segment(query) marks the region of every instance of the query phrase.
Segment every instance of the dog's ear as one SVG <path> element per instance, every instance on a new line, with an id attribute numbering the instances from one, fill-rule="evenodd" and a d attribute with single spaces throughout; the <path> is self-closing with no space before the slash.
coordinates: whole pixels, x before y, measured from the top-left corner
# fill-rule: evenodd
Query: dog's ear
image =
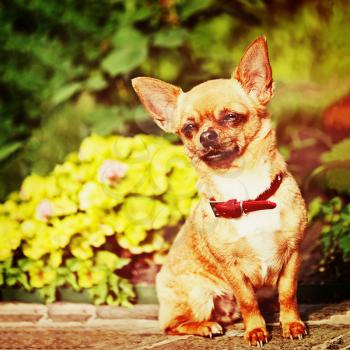
<path id="1" fill-rule="evenodd" d="M 232 77 L 238 80 L 246 91 L 247 93 L 255 95 L 261 104 L 265 105 L 271 100 L 273 93 L 273 87 L 272 72 L 269 60 L 267 43 L 265 36 L 261 36 L 251 43 L 244 53 L 237 68 L 234 72 Z"/>
<path id="2" fill-rule="evenodd" d="M 167 132 L 175 133 L 177 121 L 175 114 L 179 97 L 182 92 L 180 88 L 157 79 L 146 77 L 139 77 L 132 79 L 132 86 L 143 104 L 160 128 Z"/>

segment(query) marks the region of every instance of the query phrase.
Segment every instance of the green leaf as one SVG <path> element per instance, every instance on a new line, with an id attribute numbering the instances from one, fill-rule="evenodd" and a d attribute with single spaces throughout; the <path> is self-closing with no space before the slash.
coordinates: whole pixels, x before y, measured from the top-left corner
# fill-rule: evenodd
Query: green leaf
<path id="1" fill-rule="evenodd" d="M 58 287 L 62 286 L 67 282 L 66 279 L 67 275 L 71 273 L 73 273 L 66 267 L 59 267 L 57 270 L 56 283 Z"/>
<path id="2" fill-rule="evenodd" d="M 113 50 L 102 62 L 101 65 L 102 69 L 113 77 L 119 74 L 124 74 L 128 73 L 139 66 L 147 57 L 147 41 L 145 40 L 143 44 L 137 47 L 131 46 Z"/>
<path id="3" fill-rule="evenodd" d="M 77 282 L 77 279 L 75 274 L 74 273 L 70 273 L 65 276 L 65 278 L 66 282 L 76 291 L 80 291 L 81 289 Z"/>
<path id="4" fill-rule="evenodd" d="M 93 256 L 93 251 L 91 247 L 85 238 L 81 236 L 77 236 L 72 239 L 72 240 L 70 244 L 70 250 L 72 254 L 76 257 L 80 259 L 85 260 Z"/>
<path id="5" fill-rule="evenodd" d="M 109 295 L 108 295 L 106 299 L 107 304 L 110 305 L 119 305 L 119 301 L 118 298 L 113 297 L 115 296 Z"/>
<path id="6" fill-rule="evenodd" d="M 181 60 L 178 56 L 173 54 L 174 55 L 162 55 L 157 63 L 157 66 L 156 66 L 154 71 L 157 77 L 160 79 L 167 81 L 174 81 L 179 76 L 182 67 Z"/>
<path id="7" fill-rule="evenodd" d="M 27 274 L 23 273 L 21 273 L 18 277 L 18 281 L 25 289 L 26 290 L 28 291 L 32 289 L 28 281 L 28 277 Z"/>
<path id="8" fill-rule="evenodd" d="M 9 156 L 15 152 L 21 147 L 23 143 L 21 142 L 15 142 L 7 144 L 0 146 L 0 161 L 4 160 L 9 157 Z"/>
<path id="9" fill-rule="evenodd" d="M 323 249 L 325 254 L 327 254 L 327 252 L 328 252 L 331 245 L 331 241 L 332 241 L 330 236 L 328 235 L 323 235 L 322 237 Z"/>
<path id="10" fill-rule="evenodd" d="M 213 2 L 213 0 L 193 0 L 189 1 L 185 1 L 183 6 L 181 10 L 180 16 L 182 20 L 186 20 L 187 19 L 191 16 L 196 13 L 204 10 L 211 6 Z"/>
<path id="11" fill-rule="evenodd" d="M 342 207 L 342 201 L 340 197 L 336 196 L 337 197 L 333 197 L 330 201 L 330 202 L 332 205 L 335 211 L 340 211 Z"/>
<path id="12" fill-rule="evenodd" d="M 133 306 L 132 302 L 131 304 L 130 302 L 127 298 L 123 298 L 123 299 L 119 301 L 121 306 L 127 308 L 132 308 Z"/>
<path id="13" fill-rule="evenodd" d="M 325 177 L 325 178 L 327 182 L 327 187 L 336 191 L 339 193 L 346 193 L 350 194 L 350 165 L 349 168 L 338 168 L 330 169 L 326 172 Z"/>
<path id="14" fill-rule="evenodd" d="M 153 42 L 155 46 L 170 48 L 174 48 L 179 47 L 183 43 L 186 32 L 184 29 L 180 28 L 170 28 L 163 30 L 156 33 L 154 37 L 154 41 Z"/>
<path id="15" fill-rule="evenodd" d="M 349 226 L 350 222 L 350 213 L 346 213 L 345 211 L 340 214 L 340 218 L 343 222 L 343 226 Z"/>
<path id="16" fill-rule="evenodd" d="M 120 277 L 114 274 L 110 274 L 109 278 L 109 282 L 110 288 L 114 293 L 117 297 L 120 292 L 119 286 L 118 286 L 120 278 Z"/>
<path id="17" fill-rule="evenodd" d="M 30 259 L 25 258 L 23 259 L 18 260 L 18 267 L 23 271 L 27 272 L 33 269 L 33 268 L 36 269 L 38 268 L 38 262 Z"/>
<path id="18" fill-rule="evenodd" d="M 99 305 L 105 303 L 108 295 L 108 288 L 107 283 L 100 283 L 99 285 L 95 286 L 94 286 L 89 290 L 89 294 L 93 297 L 94 304 Z"/>
<path id="19" fill-rule="evenodd" d="M 62 87 L 55 92 L 51 99 L 52 104 L 55 106 L 67 100 L 71 97 L 76 93 L 82 89 L 83 85 L 81 82 L 73 82 Z"/>
<path id="20" fill-rule="evenodd" d="M 12 277 L 7 277 L 6 280 L 6 284 L 11 287 L 12 286 L 14 286 L 16 284 L 17 280 L 16 278 Z"/>
<path id="21" fill-rule="evenodd" d="M 62 255 L 63 255 L 62 251 L 52 251 L 49 258 L 47 263 L 52 267 L 57 268 L 61 265 L 62 261 Z"/>
<path id="22" fill-rule="evenodd" d="M 123 278 L 123 279 L 120 280 L 119 286 L 123 293 L 124 293 L 128 296 L 132 298 L 136 297 L 135 296 L 135 293 L 131 284 L 128 280 Z"/>
<path id="23" fill-rule="evenodd" d="M 13 286 L 17 283 L 18 279 L 20 273 L 19 272 L 15 274 L 13 273 L 14 274 L 9 274 L 5 275 L 6 283 L 9 286 Z"/>
<path id="24" fill-rule="evenodd" d="M 119 30 L 112 39 L 112 44 L 114 45 L 115 49 L 110 52 L 102 61 L 101 66 L 102 69 L 113 77 L 119 74 L 125 74 L 130 72 L 144 62 L 147 57 L 148 45 L 148 41 L 146 37 L 134 28 L 130 27 L 126 27 Z"/>
<path id="25" fill-rule="evenodd" d="M 145 40 L 147 41 L 146 37 L 139 31 L 132 27 L 124 27 L 120 29 L 119 29 L 112 38 L 111 41 L 114 46 L 114 47 L 119 48 L 123 47 L 124 48 L 131 47 L 136 47 L 144 44 Z"/>
<path id="26" fill-rule="evenodd" d="M 111 252 L 107 251 L 100 251 L 97 253 L 96 260 L 96 264 L 99 265 L 106 266 L 109 270 L 113 271 L 117 269 L 119 269 L 125 266 L 129 263 L 130 259 L 126 259 L 118 257 L 117 255 Z"/>
<path id="27" fill-rule="evenodd" d="M 39 289 L 38 288 L 38 292 L 41 297 L 44 298 L 46 304 L 47 303 L 53 303 L 56 299 L 56 286 L 55 284 L 51 284 Z"/>
<path id="28" fill-rule="evenodd" d="M 154 229 L 158 229 L 166 225 L 169 217 L 169 208 L 161 202 L 153 199 L 149 197 L 141 196 L 133 196 L 126 199 L 123 204 L 122 213 L 128 218 L 129 222 L 133 224 L 129 234 L 133 235 L 133 232 L 138 232 L 137 228 Z"/>
<path id="29" fill-rule="evenodd" d="M 350 255 L 350 234 L 347 234 L 349 235 L 340 238 L 339 241 L 339 246 L 343 252 L 344 259 Z"/>
<path id="30" fill-rule="evenodd" d="M 320 178 L 326 186 L 328 188 L 336 191 L 340 193 L 350 194 L 350 138 L 348 138 L 334 145 L 329 151 L 325 152 L 321 155 L 321 159 L 323 164 L 314 170 L 311 176 L 313 178 L 320 177 Z"/>
<path id="31" fill-rule="evenodd" d="M 331 231 L 331 226 L 327 225 L 324 225 L 321 232 L 323 235 L 326 235 L 330 233 Z"/>
<path id="32" fill-rule="evenodd" d="M 333 146 L 330 151 L 328 151 L 322 154 L 321 158 L 322 162 L 326 162 L 341 161 L 350 160 L 350 138 L 348 138 L 344 140 Z"/>
<path id="33" fill-rule="evenodd" d="M 5 271 L 11 268 L 13 260 L 13 257 L 11 257 L 2 262 L 2 265 Z"/>
<path id="34" fill-rule="evenodd" d="M 152 15 L 152 10 L 148 7 L 145 7 L 138 9 L 133 13 L 132 17 L 134 22 L 142 21 L 148 18 Z"/>
<path id="35" fill-rule="evenodd" d="M 313 221 L 311 220 L 316 217 L 321 211 L 322 199 L 321 197 L 317 197 L 313 199 L 309 205 L 308 212 L 308 217 L 309 221 Z"/>
<path id="36" fill-rule="evenodd" d="M 104 89 L 108 85 L 102 74 L 98 72 L 99 73 L 92 74 L 89 78 L 85 83 L 85 88 L 92 91 L 98 91 Z"/>
<path id="37" fill-rule="evenodd" d="M 81 265 L 82 265 L 80 260 L 75 258 L 71 258 L 66 261 L 66 265 L 68 268 L 70 270 L 74 272 L 78 271 L 81 267 Z"/>

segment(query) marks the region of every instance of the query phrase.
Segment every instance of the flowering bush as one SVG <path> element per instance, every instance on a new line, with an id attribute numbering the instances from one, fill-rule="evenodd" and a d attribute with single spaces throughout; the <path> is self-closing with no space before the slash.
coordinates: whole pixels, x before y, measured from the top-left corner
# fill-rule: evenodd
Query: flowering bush
<path id="1" fill-rule="evenodd" d="M 27 290 L 38 289 L 49 303 L 55 300 L 57 287 L 68 286 L 78 291 L 86 287 L 96 303 L 128 305 L 133 296 L 132 288 L 128 281 L 118 276 L 117 270 L 128 264 L 130 259 L 120 257 L 117 253 L 125 249 L 132 254 L 148 253 L 156 251 L 165 251 L 168 245 L 163 236 L 166 226 L 177 224 L 186 216 L 197 199 L 196 184 L 196 176 L 181 147 L 173 145 L 164 139 L 153 136 L 139 135 L 132 138 L 117 136 L 104 137 L 93 135 L 82 142 L 79 152 L 69 154 L 64 163 L 56 166 L 48 176 L 30 175 L 24 181 L 19 192 L 11 193 L 6 202 L 0 205 L 0 285 L 13 286 L 21 286 Z"/>

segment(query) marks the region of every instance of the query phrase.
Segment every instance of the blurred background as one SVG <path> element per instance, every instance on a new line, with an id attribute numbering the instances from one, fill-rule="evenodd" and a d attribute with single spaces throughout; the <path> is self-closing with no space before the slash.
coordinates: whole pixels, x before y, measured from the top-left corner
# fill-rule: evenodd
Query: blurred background
<path id="1" fill-rule="evenodd" d="M 304 265 L 300 279 L 303 284 L 349 285 L 350 281 L 349 257 L 350 251 L 350 1 L 276 0 L 152 0 L 91 0 L 80 2 L 72 0 L 2 0 L 0 7 L 0 196 L 2 203 L 0 210 L 0 284 L 3 288 L 2 298 L 14 298 L 14 290 L 36 291 L 47 301 L 59 300 L 68 288 L 80 293 L 86 290 L 95 303 L 113 303 L 126 305 L 135 298 L 131 285 L 151 285 L 174 234 L 196 200 L 195 177 L 174 136 L 161 134 L 140 105 L 131 87 L 130 79 L 144 74 L 170 82 L 187 90 L 196 84 L 212 78 L 229 77 L 247 45 L 262 33 L 267 37 L 276 90 L 270 109 L 277 132 L 280 149 L 297 179 L 309 206 L 310 225 L 304 247 Z M 129 218 L 136 208 L 142 207 L 150 215 L 140 223 Z M 133 173 L 147 173 L 155 170 L 147 186 L 140 186 Z M 167 165 L 164 169 L 153 169 L 151 164 L 156 155 Z M 190 190 L 180 198 L 174 196 L 189 178 Z M 95 198 L 104 195 L 114 200 L 96 202 Z M 163 149 L 168 153 L 168 158 L 158 152 Z"/>

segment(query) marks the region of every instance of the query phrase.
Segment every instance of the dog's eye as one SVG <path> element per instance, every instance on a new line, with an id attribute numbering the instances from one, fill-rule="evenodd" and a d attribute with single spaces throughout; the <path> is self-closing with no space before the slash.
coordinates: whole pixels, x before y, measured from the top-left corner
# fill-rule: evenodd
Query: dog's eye
<path id="1" fill-rule="evenodd" d="M 183 132 L 185 136 L 191 136 L 192 134 L 197 128 L 196 124 L 192 123 L 188 123 L 190 124 L 186 124 L 182 129 L 182 133 Z"/>
<path id="2" fill-rule="evenodd" d="M 231 112 L 233 113 L 228 113 L 223 117 L 222 122 L 227 123 L 229 123 L 233 125 L 237 125 L 241 123 L 244 119 L 244 115 L 238 114 L 239 113 L 235 113 Z"/>

